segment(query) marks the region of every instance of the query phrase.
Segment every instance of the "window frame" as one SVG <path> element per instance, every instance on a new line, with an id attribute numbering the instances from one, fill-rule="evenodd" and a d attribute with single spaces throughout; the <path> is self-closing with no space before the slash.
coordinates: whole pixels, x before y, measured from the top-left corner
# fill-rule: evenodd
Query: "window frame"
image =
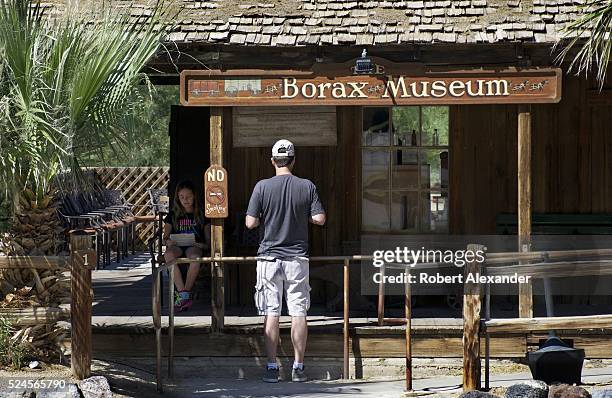
<path id="1" fill-rule="evenodd" d="M 451 183 L 450 178 L 450 149 L 452 140 L 450 114 L 450 106 L 438 106 L 447 108 L 448 120 L 448 142 L 444 145 L 422 145 L 423 139 L 423 107 L 434 107 L 430 105 L 411 105 L 408 107 L 418 107 L 418 119 L 417 146 L 400 146 L 395 144 L 393 128 L 393 110 L 404 106 L 363 106 L 361 114 L 360 150 L 362 162 L 360 171 L 363 176 L 364 168 L 363 160 L 365 151 L 386 151 L 388 167 L 387 174 L 387 190 L 377 189 L 365 189 L 362 177 L 360 186 L 361 190 L 360 198 L 361 226 L 361 233 L 404 234 L 410 235 L 427 234 L 448 234 L 450 230 L 450 221 L 451 217 L 450 200 Z M 433 188 L 423 188 L 422 183 L 421 155 L 429 150 L 447 151 L 448 157 L 448 179 L 446 188 L 441 187 Z M 417 193 L 417 224 L 415 230 L 393 229 L 393 194 L 407 192 Z M 364 111 L 366 109 L 379 108 L 388 110 L 388 145 L 365 145 L 364 140 L 365 136 Z M 416 188 L 395 188 L 393 182 L 394 166 L 393 157 L 400 151 L 412 151 L 416 152 L 417 172 L 417 183 Z M 366 192 L 384 194 L 388 196 L 386 205 L 387 213 L 387 229 L 365 228 L 363 220 L 364 207 L 363 198 Z M 431 213 L 431 197 L 432 193 L 446 194 L 447 218 L 447 225 L 445 231 L 431 231 L 430 227 L 424 228 L 423 215 L 425 210 Z M 429 206 L 426 210 L 427 204 L 423 203 L 423 197 L 427 193 Z M 440 180 L 442 170 L 440 165 Z"/>

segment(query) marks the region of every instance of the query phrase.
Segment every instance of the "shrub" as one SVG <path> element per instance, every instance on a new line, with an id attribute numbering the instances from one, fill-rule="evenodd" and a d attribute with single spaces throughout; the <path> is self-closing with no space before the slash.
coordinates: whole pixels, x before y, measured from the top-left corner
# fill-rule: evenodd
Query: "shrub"
<path id="1" fill-rule="evenodd" d="M 0 317 L 0 366 L 7 367 L 11 367 L 17 370 L 23 367 L 25 359 L 29 354 L 29 349 L 25 344 L 13 340 L 12 337 L 15 330 L 10 320 L 5 317 Z"/>

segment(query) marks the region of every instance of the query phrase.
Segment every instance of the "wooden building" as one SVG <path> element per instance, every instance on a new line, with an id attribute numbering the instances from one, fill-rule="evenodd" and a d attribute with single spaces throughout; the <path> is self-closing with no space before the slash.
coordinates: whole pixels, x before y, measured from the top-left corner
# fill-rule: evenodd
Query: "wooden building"
<path id="1" fill-rule="evenodd" d="M 174 1 L 185 7 L 175 30 L 170 35 L 171 45 L 150 62 L 150 75 L 155 84 L 179 84 L 179 71 L 286 71 L 309 72 L 344 66 L 347 74 L 365 49 L 377 67 L 397 67 L 418 74 L 431 69 L 505 71 L 511 69 L 562 68 L 560 102 L 533 104 L 526 108 L 531 117 L 531 213 L 537 214 L 593 215 L 597 217 L 612 213 L 612 98 L 607 82 L 601 91 L 592 79 L 567 73 L 567 65 L 555 63 L 554 43 L 563 36 L 562 29 L 582 15 L 581 1 L 563 0 L 373 1 L 330 1 L 288 0 L 237 4 L 231 1 Z M 311 228 L 311 254 L 330 255 L 358 253 L 362 234 L 496 234 L 500 214 L 518 214 L 518 119 L 520 104 L 482 102 L 478 104 L 417 102 L 409 105 L 374 106 L 348 102 L 331 106 L 223 106 L 223 164 L 229 174 L 229 217 L 225 223 L 227 254 L 253 254 L 255 249 L 253 236 L 240 227 L 254 183 L 273 174 L 269 159 L 271 146 L 277 138 L 294 139 L 297 149 L 296 174 L 314 181 L 329 216 L 326 228 Z M 171 132 L 172 150 L 171 189 L 178 179 L 189 178 L 201 183 L 203 171 L 209 166 L 209 106 L 181 107 L 173 109 Z M 251 303 L 255 267 L 227 266 L 226 303 Z M 337 294 L 341 279 L 341 268 L 326 267 L 313 282 L 314 303 L 328 302 Z M 216 87 L 203 85 L 203 92 Z"/>
<path id="2" fill-rule="evenodd" d="M 389 68 L 391 64 L 415 71 L 439 68 L 455 70 L 561 67 L 563 72 L 560 103 L 531 104 L 531 209 L 534 214 L 604 215 L 612 212 L 612 100 L 605 84 L 602 92 L 592 79 L 566 73 L 567 65 L 555 63 L 554 43 L 562 36 L 562 28 L 582 14 L 577 2 L 564 0 L 539 2 L 478 0 L 457 2 L 419 1 L 396 2 L 302 1 L 233 6 L 228 2 L 185 2 L 187 15 L 170 37 L 183 54 L 175 60 L 181 70 L 207 70 L 314 71 L 340 65 L 350 68 L 365 49 L 376 65 Z M 297 147 L 296 174 L 314 181 L 328 213 L 328 225 L 323 229 L 311 228 L 311 253 L 326 255 L 358 253 L 363 233 L 415 234 L 496 234 L 501 213 L 517 214 L 517 155 L 518 104 L 438 105 L 422 101 L 424 105 L 392 106 L 363 106 L 359 105 L 260 107 L 223 106 L 224 167 L 229 171 L 230 216 L 226 222 L 227 254 L 252 254 L 254 238 L 241 228 L 242 220 L 254 183 L 273 174 L 268 155 L 273 141 L 284 136 L 294 140 Z M 175 108 L 172 129 L 172 183 L 186 175 L 198 181 L 208 165 L 208 107 Z M 249 303 L 255 269 L 229 266 L 226 289 L 229 303 Z M 340 271 L 326 266 L 320 285 L 313 281 L 320 302 L 328 301 L 335 293 L 328 279 L 340 279 Z M 150 73 L 156 83 L 179 83 L 163 54 L 151 62 L 151 67 L 163 72 Z"/>

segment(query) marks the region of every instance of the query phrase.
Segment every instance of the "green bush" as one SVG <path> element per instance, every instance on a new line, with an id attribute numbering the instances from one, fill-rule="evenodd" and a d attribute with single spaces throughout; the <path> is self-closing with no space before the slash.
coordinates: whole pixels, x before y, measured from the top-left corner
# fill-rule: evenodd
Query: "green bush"
<path id="1" fill-rule="evenodd" d="M 11 340 L 11 337 L 15 331 L 10 320 L 4 317 L 0 317 L 0 366 L 5 367 L 11 367 L 17 370 L 23 367 L 25 359 L 29 354 L 28 348 L 24 345 Z"/>

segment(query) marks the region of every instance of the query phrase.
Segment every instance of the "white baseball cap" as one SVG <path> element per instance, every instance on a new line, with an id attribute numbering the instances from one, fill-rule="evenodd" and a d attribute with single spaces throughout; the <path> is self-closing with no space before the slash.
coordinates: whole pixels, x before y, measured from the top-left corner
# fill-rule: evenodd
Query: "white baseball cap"
<path id="1" fill-rule="evenodd" d="M 293 143 L 286 139 L 282 139 L 277 141 L 274 145 L 272 149 L 272 157 L 291 157 L 295 156 L 295 151 Z"/>

